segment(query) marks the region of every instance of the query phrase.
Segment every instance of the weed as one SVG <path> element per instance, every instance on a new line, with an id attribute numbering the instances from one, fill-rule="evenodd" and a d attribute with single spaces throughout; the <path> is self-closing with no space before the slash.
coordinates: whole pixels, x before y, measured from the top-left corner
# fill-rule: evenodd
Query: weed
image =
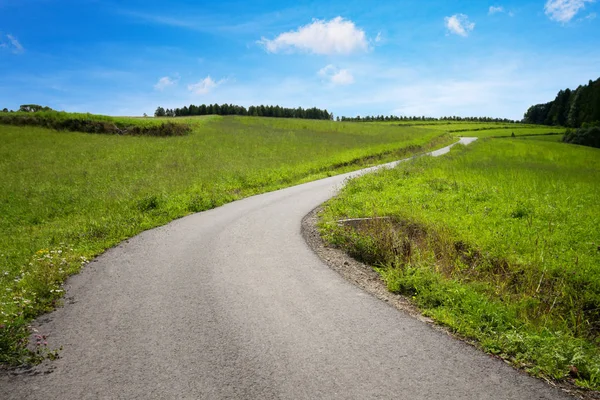
<path id="1" fill-rule="evenodd" d="M 136 206 L 138 210 L 142 212 L 146 212 L 157 209 L 160 205 L 160 198 L 156 195 L 148 195 L 138 200 Z"/>

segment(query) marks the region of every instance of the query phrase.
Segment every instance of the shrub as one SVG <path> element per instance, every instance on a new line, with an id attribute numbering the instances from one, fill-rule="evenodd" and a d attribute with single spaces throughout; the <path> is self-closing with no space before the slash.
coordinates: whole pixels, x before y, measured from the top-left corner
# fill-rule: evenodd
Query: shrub
<path id="1" fill-rule="evenodd" d="M 597 122 L 591 126 L 586 128 L 582 128 L 575 130 L 567 130 L 563 138 L 563 142 L 574 144 L 587 146 L 591 147 L 600 148 L 600 128 Z"/>
<path id="2" fill-rule="evenodd" d="M 110 117 L 100 116 L 89 114 L 79 114 L 51 111 L 30 113 L 26 112 L 8 113 L 4 113 L 0 114 L 0 123 L 5 124 L 23 126 L 23 125 L 44 127 L 57 130 L 64 130 L 90 133 L 113 134 L 139 136 L 182 136 L 187 134 L 192 130 L 188 124 L 167 122 L 153 125 L 138 125 L 128 122 L 114 120 Z"/>

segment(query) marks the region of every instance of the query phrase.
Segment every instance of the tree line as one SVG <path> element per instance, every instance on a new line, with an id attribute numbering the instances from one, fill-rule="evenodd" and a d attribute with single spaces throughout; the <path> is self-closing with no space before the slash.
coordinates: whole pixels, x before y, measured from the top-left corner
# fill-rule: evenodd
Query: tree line
<path id="1" fill-rule="evenodd" d="M 593 147 L 600 148 L 600 122 L 588 123 L 583 123 L 581 128 L 575 129 L 568 128 L 562 140 L 563 142 Z"/>
<path id="2" fill-rule="evenodd" d="M 564 126 L 574 128 L 579 128 L 586 124 L 592 124 L 597 121 L 600 121 L 600 77 L 595 81 L 590 80 L 587 85 L 581 85 L 575 90 L 560 90 L 555 99 L 551 102 L 532 106 L 528 109 L 524 116 L 524 122 L 533 124 L 554 125 Z"/>
<path id="3" fill-rule="evenodd" d="M 18 112 L 30 112 L 51 111 L 55 111 L 49 107 L 45 106 L 41 106 L 36 104 L 26 104 L 24 105 L 20 105 Z M 9 109 L 3 107 L 2 112 L 6 113 L 11 112 L 15 112 L 12 110 L 7 110 Z"/>
<path id="4" fill-rule="evenodd" d="M 453 121 L 472 122 L 485 122 L 512 123 L 516 123 L 517 121 L 504 118 L 478 117 L 445 116 L 440 118 L 420 116 L 397 116 L 393 115 L 387 116 L 380 115 L 378 116 L 367 116 L 363 117 L 359 116 L 355 117 L 342 117 L 337 120 L 353 122 L 364 122 L 399 121 L 413 121 L 430 122 L 434 123 L 442 121 L 455 122 Z"/>
<path id="5" fill-rule="evenodd" d="M 214 115 L 233 115 L 252 116 L 282 118 L 293 118 L 308 119 L 329 120 L 333 120 L 333 115 L 326 110 L 322 110 L 316 107 L 305 109 L 301 107 L 295 108 L 288 108 L 277 106 L 267 106 L 263 105 L 246 107 L 232 104 L 224 104 L 220 105 L 216 104 L 202 104 L 198 106 L 196 105 L 185 106 L 181 108 L 167 109 L 159 106 L 153 114 L 157 117 L 170 117 L 191 116 Z"/>

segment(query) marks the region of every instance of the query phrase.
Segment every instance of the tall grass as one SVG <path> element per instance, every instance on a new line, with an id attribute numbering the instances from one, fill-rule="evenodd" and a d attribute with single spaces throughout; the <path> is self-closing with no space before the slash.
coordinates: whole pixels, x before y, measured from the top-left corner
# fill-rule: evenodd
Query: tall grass
<path id="1" fill-rule="evenodd" d="M 352 182 L 325 209 L 323 231 L 329 239 L 378 267 L 391 290 L 411 296 L 424 312 L 464 336 L 477 339 L 484 349 L 503 356 L 531 372 L 557 379 L 574 379 L 582 386 L 600 389 L 600 192 L 600 150 L 568 145 L 550 141 L 504 138 L 484 140 L 466 148 L 456 148 L 446 157 L 438 159 L 426 158 L 404 164 L 393 170 L 363 177 Z M 392 220 L 382 219 L 358 232 L 334 224 L 337 219 L 389 215 Z"/>

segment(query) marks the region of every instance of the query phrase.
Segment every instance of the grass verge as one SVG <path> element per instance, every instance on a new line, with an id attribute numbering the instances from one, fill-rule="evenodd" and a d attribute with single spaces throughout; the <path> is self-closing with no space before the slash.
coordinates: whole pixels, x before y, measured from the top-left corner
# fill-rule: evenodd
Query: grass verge
<path id="1" fill-rule="evenodd" d="M 484 350 L 500 356 L 536 375 L 558 380 L 570 380 L 584 388 L 600 390 L 600 193 L 598 186 L 600 175 L 600 150 L 529 138 L 485 139 L 468 147 L 458 146 L 447 156 L 437 159 L 428 157 L 405 163 L 394 169 L 363 177 L 348 183 L 339 196 L 326 204 L 322 216 L 321 230 L 326 239 L 376 267 L 391 291 L 410 296 L 424 313 L 462 336 L 476 340 Z M 337 224 L 337 219 L 387 216 L 361 225 L 356 229 Z"/>

